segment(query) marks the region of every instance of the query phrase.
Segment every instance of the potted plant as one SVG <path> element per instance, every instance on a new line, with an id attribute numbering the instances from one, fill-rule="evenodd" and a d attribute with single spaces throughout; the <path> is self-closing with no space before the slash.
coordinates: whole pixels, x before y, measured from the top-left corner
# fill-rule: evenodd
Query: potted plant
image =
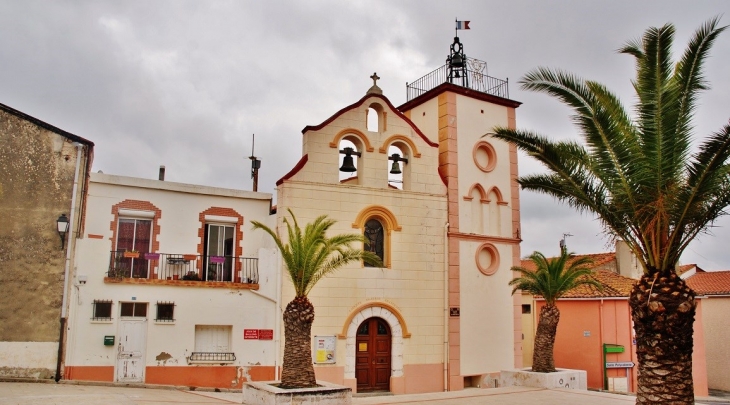
<path id="1" fill-rule="evenodd" d="M 193 271 L 189 271 L 181 278 L 184 280 L 200 281 L 200 278 L 197 272 Z"/>

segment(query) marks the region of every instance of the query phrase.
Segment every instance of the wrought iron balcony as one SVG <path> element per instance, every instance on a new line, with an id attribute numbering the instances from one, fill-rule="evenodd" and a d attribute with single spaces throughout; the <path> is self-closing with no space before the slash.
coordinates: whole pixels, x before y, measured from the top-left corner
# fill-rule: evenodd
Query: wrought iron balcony
<path id="1" fill-rule="evenodd" d="M 141 253 L 125 251 L 111 251 L 107 277 L 120 279 L 127 278 L 167 280 L 182 280 L 220 282 L 231 282 L 253 284 L 258 284 L 258 258 L 227 256 L 210 256 L 189 254 Z"/>
<path id="2" fill-rule="evenodd" d="M 487 75 L 487 63 L 477 59 L 467 57 L 465 65 L 466 74 L 450 74 L 449 64 L 447 63 L 422 77 L 411 83 L 407 83 L 407 101 L 414 99 L 444 83 L 451 83 L 476 91 L 503 98 L 509 98 L 508 84 L 508 80 L 503 80 L 493 77 Z"/>

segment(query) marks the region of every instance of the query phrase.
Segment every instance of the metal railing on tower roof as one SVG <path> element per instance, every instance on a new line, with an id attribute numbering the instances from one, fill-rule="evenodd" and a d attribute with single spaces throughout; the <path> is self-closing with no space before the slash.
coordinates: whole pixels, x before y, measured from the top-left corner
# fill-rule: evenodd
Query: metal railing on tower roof
<path id="1" fill-rule="evenodd" d="M 465 66 L 466 74 L 450 74 L 448 63 L 438 68 L 413 82 L 406 84 L 407 88 L 407 101 L 412 100 L 444 83 L 450 83 L 480 92 L 507 99 L 509 98 L 508 81 L 489 76 L 486 73 L 487 62 L 476 59 L 467 57 Z"/>

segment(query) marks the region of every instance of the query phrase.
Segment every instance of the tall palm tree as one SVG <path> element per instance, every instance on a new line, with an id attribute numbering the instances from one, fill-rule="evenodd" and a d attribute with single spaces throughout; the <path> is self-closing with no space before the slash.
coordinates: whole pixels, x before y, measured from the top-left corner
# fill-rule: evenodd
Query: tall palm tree
<path id="1" fill-rule="evenodd" d="M 671 24 L 648 29 L 639 40 L 628 42 L 618 51 L 635 57 L 637 74 L 633 84 L 637 97 L 633 116 L 629 115 L 616 96 L 599 83 L 583 80 L 566 72 L 540 68 L 528 73 L 521 82 L 524 89 L 546 93 L 560 100 L 574 111 L 573 117 L 585 144 L 552 141 L 533 132 L 497 128 L 495 137 L 512 143 L 545 165 L 549 173 L 526 176 L 518 179 L 522 188 L 549 194 L 581 211 L 595 213 L 610 236 L 623 239 L 643 266 L 644 274 L 631 292 L 630 305 L 637 339 L 638 373 L 637 403 L 694 403 L 691 358 L 693 347 L 692 333 L 696 305 L 694 292 L 676 275 L 675 268 L 683 251 L 694 238 L 705 231 L 719 217 L 730 202 L 730 179 L 728 175 L 730 151 L 730 124 L 710 135 L 693 151 L 691 143 L 693 130 L 692 120 L 699 92 L 708 88 L 703 73 L 703 66 L 713 43 L 725 27 L 718 27 L 719 19 L 714 17 L 696 30 L 680 59 L 675 64 L 672 60 L 671 50 L 675 29 Z"/>
<path id="2" fill-rule="evenodd" d="M 292 220 L 284 218 L 288 233 L 288 243 L 284 243 L 277 233 L 260 222 L 252 221 L 254 229 L 262 229 L 272 237 L 278 247 L 287 271 L 295 290 L 295 297 L 287 306 L 283 314 L 285 334 L 285 344 L 281 380 L 281 388 L 304 388 L 317 386 L 316 382 L 311 353 L 311 327 L 314 320 L 314 308 L 307 296 L 316 283 L 324 277 L 350 262 L 363 260 L 368 263 L 378 266 L 382 265 L 378 256 L 371 252 L 350 248 L 352 242 L 365 242 L 364 236 L 356 234 L 343 234 L 327 237 L 326 233 L 336 222 L 322 215 L 301 229 L 292 211 L 288 210 Z"/>
<path id="3" fill-rule="evenodd" d="M 582 285 L 591 285 L 600 290 L 603 286 L 590 276 L 592 270 L 588 267 L 593 261 L 586 256 L 571 260 L 572 254 L 568 253 L 566 248 L 561 248 L 561 256 L 549 259 L 540 252 L 534 252 L 528 258 L 534 263 L 536 270 L 516 266 L 511 269 L 520 272 L 520 277 L 511 280 L 509 284 L 513 286 L 512 295 L 519 290 L 535 295 L 543 296 L 545 305 L 540 312 L 534 344 L 532 372 L 554 372 L 554 345 L 560 314 L 556 301 L 568 292 Z"/>

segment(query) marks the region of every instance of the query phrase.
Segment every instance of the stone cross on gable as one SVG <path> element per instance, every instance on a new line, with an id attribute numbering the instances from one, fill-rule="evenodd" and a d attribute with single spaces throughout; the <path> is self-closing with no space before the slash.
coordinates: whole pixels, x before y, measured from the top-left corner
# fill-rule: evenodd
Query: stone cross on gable
<path id="1" fill-rule="evenodd" d="M 377 82 L 380 78 L 380 77 L 376 75 L 378 74 L 374 72 L 372 76 L 369 77 L 373 80 L 373 86 L 368 90 L 367 94 L 382 94 L 382 90 L 377 86 Z"/>
<path id="2" fill-rule="evenodd" d="M 377 86 L 377 80 L 381 79 L 380 78 L 375 71 L 374 74 L 369 78 L 373 79 L 373 86 Z"/>

